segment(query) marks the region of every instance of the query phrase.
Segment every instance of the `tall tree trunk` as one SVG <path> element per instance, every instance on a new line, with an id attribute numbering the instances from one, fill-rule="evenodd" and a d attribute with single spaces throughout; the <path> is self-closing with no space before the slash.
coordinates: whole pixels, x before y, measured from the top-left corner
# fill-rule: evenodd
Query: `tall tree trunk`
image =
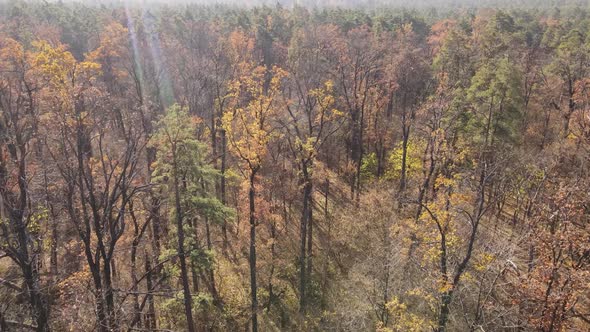
<path id="1" fill-rule="evenodd" d="M 257 316 L 258 310 L 257 287 L 257 275 L 256 258 L 257 260 L 256 251 L 256 227 L 255 204 L 255 178 L 258 168 L 251 169 L 249 184 L 249 212 L 250 234 L 250 246 L 249 257 L 251 298 L 251 316 L 252 332 L 258 332 L 258 323 Z"/>
<path id="2" fill-rule="evenodd" d="M 40 282 L 40 277 L 37 269 L 38 265 L 36 252 L 29 252 L 31 240 L 25 220 L 25 212 L 29 203 L 26 159 L 27 151 L 23 139 L 18 132 L 15 139 L 19 153 L 13 152 L 13 159 L 18 161 L 18 196 L 14 198 L 14 204 L 8 204 L 7 199 L 10 195 L 4 186 L 6 182 L 7 169 L 3 167 L 5 163 L 3 153 L 0 150 L 0 184 L 4 184 L 0 189 L 0 218 L 4 219 L 8 219 L 14 228 L 17 245 L 13 250 L 17 252 L 11 258 L 17 263 L 23 274 L 27 291 L 28 298 L 31 306 L 33 320 L 36 322 L 37 326 L 36 330 L 40 332 L 49 331 L 48 319 L 49 311 L 47 304 L 41 291 Z M 9 215 L 5 216 L 5 208 L 7 208 Z M 4 244 L 8 246 L 9 242 Z"/>
<path id="3" fill-rule="evenodd" d="M 568 107 L 567 111 L 563 116 L 563 137 L 566 138 L 569 134 L 569 130 L 571 118 L 573 114 L 575 111 L 576 106 L 576 102 L 574 98 L 575 90 L 574 85 L 575 83 L 571 80 L 573 79 L 569 79 L 568 84 L 568 96 L 569 94 L 568 103 Z"/>
<path id="4" fill-rule="evenodd" d="M 438 326 L 436 330 L 438 332 L 445 332 L 449 314 L 450 312 L 450 308 L 449 308 L 452 298 L 452 291 L 448 291 L 448 292 L 443 293 L 441 299 L 441 303 L 439 311 Z"/>
<path id="5" fill-rule="evenodd" d="M 458 285 L 469 263 L 472 256 L 479 226 L 482 218 L 485 212 L 485 192 L 488 174 L 487 170 L 489 159 L 488 154 L 488 150 L 491 145 L 489 142 L 493 139 L 491 129 L 493 113 L 493 108 L 491 103 L 488 113 L 484 143 L 479 158 L 479 164 L 481 168 L 479 178 L 477 197 L 471 219 L 471 232 L 470 232 L 464 257 L 456 267 L 449 285 L 450 289 L 442 294 L 439 312 L 437 332 L 445 332 L 450 310 L 449 307 L 452 301 L 454 292 Z M 446 277 L 447 265 L 447 257 L 446 240 L 443 233 L 441 233 L 441 272 Z"/>
<path id="6" fill-rule="evenodd" d="M 134 240 L 131 251 L 131 277 L 133 297 L 132 296 L 134 313 L 133 316 L 133 322 L 141 329 L 141 312 L 139 300 L 139 292 L 137 276 L 137 245 Z M 130 325 L 131 328 L 135 327 L 134 325 Z"/>
<path id="7" fill-rule="evenodd" d="M 103 260 L 104 283 L 104 287 L 105 299 L 110 328 L 110 332 L 119 330 L 117 322 L 115 309 L 114 304 L 114 298 L 112 278 L 111 260 L 109 256 L 107 261 L 107 259 Z"/>
<path id="8" fill-rule="evenodd" d="M 402 150 L 401 171 L 400 176 L 399 195 L 400 199 L 402 198 L 407 186 L 407 163 L 408 147 L 410 132 L 410 125 L 406 123 L 407 119 L 406 111 L 403 112 L 402 119 L 403 126 L 402 131 Z"/>
<path id="9" fill-rule="evenodd" d="M 58 243 L 58 223 L 57 218 L 49 191 L 49 182 L 47 174 L 47 170 L 45 167 L 44 172 L 44 177 L 45 197 L 46 201 L 45 203 L 49 213 L 50 221 L 50 262 L 50 273 L 54 281 L 57 280 L 58 274 L 58 255 L 57 251 Z"/>
<path id="10" fill-rule="evenodd" d="M 271 256 L 271 263 L 269 275 L 268 289 L 269 295 L 268 301 L 266 307 L 266 311 L 269 312 L 274 300 L 275 296 L 273 286 L 273 281 L 275 270 L 276 245 L 276 221 L 273 220 L 270 225 L 271 241 L 271 246 L 270 250 Z"/>
<path id="11" fill-rule="evenodd" d="M 157 194 L 153 190 L 149 193 L 151 197 L 150 205 L 151 223 L 151 230 L 153 250 L 154 265 L 156 266 L 156 270 L 153 274 L 158 275 L 160 271 L 159 258 L 161 251 L 161 240 L 163 229 L 160 216 L 160 200 Z M 152 174 L 153 170 L 151 166 L 156 159 L 156 149 L 153 147 L 147 147 L 147 164 L 148 174 Z M 149 134 L 151 131 L 151 126 L 149 126 L 150 130 L 145 134 Z"/>
<path id="12" fill-rule="evenodd" d="M 309 272 L 306 271 L 309 265 L 307 264 L 308 258 L 309 260 L 308 253 L 307 242 L 309 241 L 308 236 L 308 224 L 310 220 L 310 212 L 312 207 L 310 206 L 312 185 L 308 169 L 306 164 L 302 162 L 303 202 L 303 207 L 300 228 L 300 271 L 300 283 L 299 287 L 300 295 L 300 312 L 305 314 L 307 303 L 307 293 Z"/>
<path id="13" fill-rule="evenodd" d="M 52 216 L 51 225 L 51 236 L 50 259 L 50 272 L 53 278 L 57 278 L 59 273 L 58 266 L 58 249 L 57 251 L 59 238 L 58 231 L 58 223 L 57 218 Z"/>
<path id="14" fill-rule="evenodd" d="M 36 323 L 36 332 L 44 332 L 49 331 L 48 318 L 48 311 L 45 299 L 40 290 L 39 279 L 39 275 L 34 265 L 34 258 L 30 263 L 26 265 L 23 271 L 28 292 L 29 298 L 33 313 L 34 319 Z"/>
<path id="15" fill-rule="evenodd" d="M 350 122 L 351 121 L 350 153 L 350 157 L 353 164 L 355 166 L 354 173 L 351 179 L 351 199 L 355 199 L 355 193 L 358 197 L 357 191 L 360 186 L 360 170 L 362 159 L 362 144 L 360 119 L 360 111 L 353 109 L 349 111 L 351 116 Z"/>
<path id="16" fill-rule="evenodd" d="M 188 270 L 185 257 L 184 240 L 185 236 L 183 226 L 183 216 L 181 207 L 181 203 L 178 168 L 176 163 L 177 161 L 175 151 L 173 151 L 174 173 L 174 187 L 175 201 L 176 217 L 177 237 L 178 241 L 177 246 L 178 255 L 181 269 L 181 276 L 183 289 L 185 314 L 187 322 L 187 331 L 192 332 L 196 331 L 193 319 L 192 310 L 192 299 L 188 275 Z"/>
<path id="17" fill-rule="evenodd" d="M 312 265 L 313 253 L 313 184 L 310 178 L 309 183 L 308 211 L 307 224 L 308 222 L 307 233 L 307 269 L 306 267 L 307 276 L 308 290 L 307 294 L 309 297 L 309 288 L 311 285 L 312 271 L 313 263 Z"/>
<path id="18" fill-rule="evenodd" d="M 145 325 L 148 330 L 153 330 L 157 329 L 155 305 L 152 293 L 153 289 L 152 268 L 149 256 L 146 251 L 145 256 L 145 270 L 147 274 L 146 277 L 146 284 L 147 294 L 146 294 L 148 306 L 148 310 L 145 319 Z"/>
<path id="19" fill-rule="evenodd" d="M 198 265 L 198 263 L 191 259 L 189 265 L 191 276 L 193 291 L 197 295 L 200 291 L 200 268 Z M 194 232 L 194 241 L 198 248 L 199 244 L 199 238 L 198 228 L 195 222 L 191 217 L 187 221 L 189 226 Z M 184 188 L 186 191 L 186 182 L 184 182 Z"/>
<path id="20" fill-rule="evenodd" d="M 330 254 L 331 248 L 331 242 L 332 226 L 331 219 L 329 213 L 329 197 L 330 183 L 327 177 L 325 181 L 324 202 L 323 206 L 324 218 L 325 222 L 327 226 L 326 237 L 326 242 L 328 250 L 328 254 Z M 327 303 L 326 299 L 326 295 L 328 287 L 329 278 L 328 274 L 329 268 L 329 259 L 324 260 L 323 272 L 321 305 L 321 309 L 325 310 Z"/>
<path id="21" fill-rule="evenodd" d="M 357 141 L 359 152 L 358 158 L 356 161 L 356 168 L 357 166 L 356 175 L 356 201 L 357 207 L 360 199 L 361 183 L 361 170 L 362 162 L 364 155 L 364 149 L 363 145 L 364 135 L 364 107 L 362 107 L 360 111 L 360 117 L 358 127 L 359 125 L 358 132 L 358 143 Z"/>
<path id="22" fill-rule="evenodd" d="M 427 148 L 429 156 L 429 166 L 428 171 L 425 175 L 422 185 L 419 190 L 418 198 L 416 215 L 415 216 L 415 220 L 418 221 L 422 212 L 423 205 L 426 199 L 426 193 L 430 187 L 430 183 L 433 177 L 434 172 L 436 168 L 436 160 L 434 155 L 435 151 L 435 145 L 436 143 L 434 139 L 430 139 L 429 143 Z"/>
<path id="23" fill-rule="evenodd" d="M 102 332 L 110 332 L 110 328 L 105 306 L 105 303 L 102 278 L 100 270 L 100 256 L 97 255 L 96 262 L 94 259 L 92 254 L 90 241 L 87 237 L 85 240 L 85 252 L 89 266 L 91 274 L 93 278 L 94 285 L 96 292 L 96 310 L 98 318 L 98 330 Z"/>
<path id="24" fill-rule="evenodd" d="M 226 205 L 226 174 L 226 159 L 227 161 L 226 152 L 227 148 L 226 135 L 225 129 L 222 128 L 220 131 L 221 141 L 221 167 L 220 192 L 221 204 Z M 228 244 L 227 231 L 227 222 L 224 217 L 222 225 L 223 247 L 226 248 Z"/>
<path id="25" fill-rule="evenodd" d="M 209 286 L 209 290 L 213 298 L 215 305 L 221 309 L 223 305 L 222 304 L 221 299 L 216 288 L 216 284 L 214 270 L 213 266 L 209 266 L 208 268 Z M 212 244 L 210 232 L 210 223 L 208 218 L 205 218 L 207 248 L 210 252 L 212 249 Z"/>

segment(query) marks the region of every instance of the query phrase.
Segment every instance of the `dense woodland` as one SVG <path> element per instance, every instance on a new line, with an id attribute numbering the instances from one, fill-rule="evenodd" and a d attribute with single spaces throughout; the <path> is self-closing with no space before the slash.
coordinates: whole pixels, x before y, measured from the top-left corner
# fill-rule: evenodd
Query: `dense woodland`
<path id="1" fill-rule="evenodd" d="M 500 7 L 442 5 L 430 8 L 319 8 L 281 5 L 244 7 L 224 5 L 125 5 L 120 1 L 101 5 L 38 1 L 9 1 L 0 4 L 0 331 L 379 331 L 590 331 L 590 7 L 555 1 L 545 7 L 533 0 Z"/>

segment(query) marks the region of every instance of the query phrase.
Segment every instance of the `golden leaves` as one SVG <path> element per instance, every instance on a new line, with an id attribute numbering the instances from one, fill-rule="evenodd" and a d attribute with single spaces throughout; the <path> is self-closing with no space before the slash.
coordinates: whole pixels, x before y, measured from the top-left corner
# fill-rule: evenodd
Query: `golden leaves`
<path id="1" fill-rule="evenodd" d="M 71 77 L 73 76 L 75 69 L 76 61 L 72 54 L 66 50 L 65 45 L 59 45 L 56 47 L 51 46 L 47 41 L 38 41 L 32 43 L 35 50 L 32 61 L 32 64 L 35 68 L 38 74 L 44 78 L 47 82 L 57 89 L 65 89 L 67 85 L 71 85 Z"/>
<path id="2" fill-rule="evenodd" d="M 314 124 L 319 124 L 323 121 L 327 121 L 341 117 L 345 114 L 333 107 L 336 101 L 334 94 L 334 83 L 331 79 L 324 82 L 323 87 L 311 90 L 308 94 L 312 97 L 315 98 L 319 106 L 320 110 L 317 114 L 314 120 Z"/>
<path id="3" fill-rule="evenodd" d="M 223 115 L 222 123 L 230 142 L 230 146 L 238 156 L 252 167 L 259 167 L 266 153 L 268 143 L 276 134 L 273 129 L 273 120 L 277 115 L 282 102 L 281 95 L 282 82 L 287 75 L 286 71 L 278 67 L 274 67 L 270 71 L 264 67 L 258 66 L 249 73 L 241 76 L 239 80 L 231 82 L 229 95 L 231 96 L 230 110 Z"/>
<path id="4" fill-rule="evenodd" d="M 474 269 L 480 272 L 483 271 L 489 267 L 492 262 L 496 259 L 495 255 L 492 254 L 487 252 L 483 252 L 483 253 L 478 254 L 475 260 L 474 265 Z"/>
<path id="5" fill-rule="evenodd" d="M 376 331 L 381 332 L 391 332 L 395 331 L 414 332 L 429 330 L 432 324 L 432 323 L 422 316 L 412 313 L 407 304 L 402 301 L 397 297 L 393 297 L 390 301 L 385 304 L 386 309 L 392 317 L 391 329 L 382 323 L 378 323 Z"/>

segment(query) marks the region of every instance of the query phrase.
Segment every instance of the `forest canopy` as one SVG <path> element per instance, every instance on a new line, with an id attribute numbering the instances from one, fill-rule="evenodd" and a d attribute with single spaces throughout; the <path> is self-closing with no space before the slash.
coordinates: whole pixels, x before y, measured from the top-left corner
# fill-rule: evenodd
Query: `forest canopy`
<path id="1" fill-rule="evenodd" d="M 0 1 L 0 331 L 379 331 L 589 331 L 590 325 L 590 160 L 590 11 L 587 1 L 498 0 L 334 1 L 173 1 L 18 1 Z"/>

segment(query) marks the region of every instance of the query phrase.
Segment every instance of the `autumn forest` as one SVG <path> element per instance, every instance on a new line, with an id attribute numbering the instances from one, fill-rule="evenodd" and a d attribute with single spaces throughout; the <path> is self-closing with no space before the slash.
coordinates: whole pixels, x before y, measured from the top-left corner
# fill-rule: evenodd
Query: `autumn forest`
<path id="1" fill-rule="evenodd" d="M 296 2 L 248 5 L 130 1 L 70 1 L 0 0 L 0 331 L 191 331 L 374 331 L 378 332 L 525 331 L 590 331 L 590 7 L 586 1 L 497 1 L 424 5 L 300 5 Z"/>

